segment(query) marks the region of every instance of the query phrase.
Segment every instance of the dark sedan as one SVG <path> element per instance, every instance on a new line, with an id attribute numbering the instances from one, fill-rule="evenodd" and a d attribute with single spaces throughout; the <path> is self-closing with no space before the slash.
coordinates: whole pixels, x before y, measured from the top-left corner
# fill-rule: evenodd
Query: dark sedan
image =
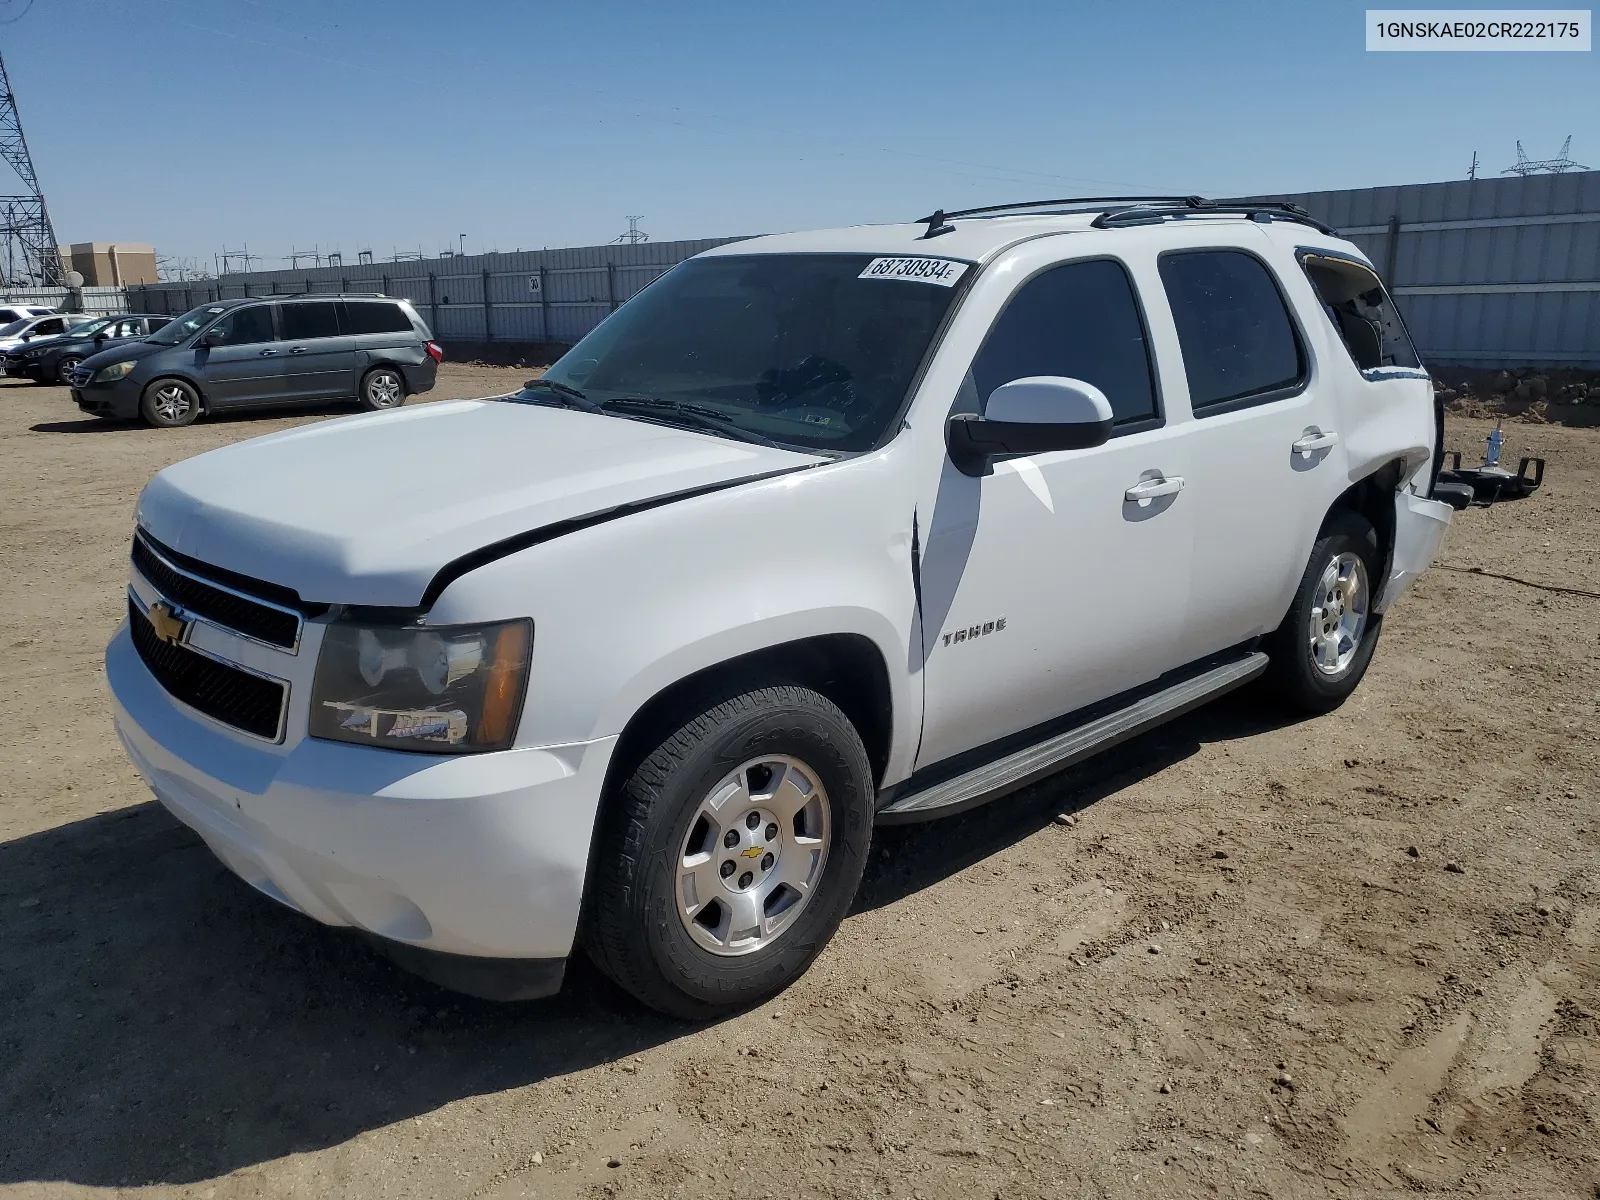
<path id="1" fill-rule="evenodd" d="M 72 370 L 84 359 L 118 342 L 145 337 L 161 328 L 171 320 L 170 316 L 154 314 L 117 314 L 101 318 L 87 318 L 58 336 L 24 342 L 7 350 L 4 356 L 4 369 L 7 376 L 28 377 L 39 383 L 69 383 Z"/>

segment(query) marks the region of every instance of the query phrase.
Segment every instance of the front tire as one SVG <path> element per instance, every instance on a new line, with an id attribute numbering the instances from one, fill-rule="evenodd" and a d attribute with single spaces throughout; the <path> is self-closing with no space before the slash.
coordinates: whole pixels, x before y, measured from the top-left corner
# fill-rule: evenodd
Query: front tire
<path id="1" fill-rule="evenodd" d="M 140 401 L 140 415 L 147 424 L 160 428 L 171 428 L 189 425 L 197 419 L 201 406 L 199 394 L 192 386 L 182 380 L 169 378 L 153 381 L 145 390 Z"/>
<path id="2" fill-rule="evenodd" d="M 358 402 L 363 409 L 370 411 L 382 411 L 402 406 L 406 398 L 406 384 L 400 371 L 392 367 L 382 366 L 368 371 L 362 378 L 358 393 Z"/>
<path id="3" fill-rule="evenodd" d="M 691 716 L 652 749 L 611 799 L 601 827 L 583 941 L 591 957 L 608 976 L 648 1006 L 673 1017 L 704 1020 L 753 1005 L 777 994 L 805 970 L 838 928 L 856 892 L 867 858 L 872 830 L 874 786 L 866 751 L 849 719 L 824 696 L 803 687 L 783 685 L 736 694 Z"/>
<path id="4" fill-rule="evenodd" d="M 70 386 L 72 372 L 82 361 L 81 357 L 67 356 L 59 360 L 56 369 L 56 379 L 60 384 Z"/>
<path id="5" fill-rule="evenodd" d="M 1372 611 L 1382 562 L 1376 530 L 1363 516 L 1344 509 L 1329 516 L 1314 547 L 1291 606 L 1280 627 L 1265 641 L 1270 663 L 1265 679 L 1268 687 L 1290 706 L 1309 713 L 1325 713 L 1340 706 L 1360 683 L 1375 651 L 1383 618 Z"/>

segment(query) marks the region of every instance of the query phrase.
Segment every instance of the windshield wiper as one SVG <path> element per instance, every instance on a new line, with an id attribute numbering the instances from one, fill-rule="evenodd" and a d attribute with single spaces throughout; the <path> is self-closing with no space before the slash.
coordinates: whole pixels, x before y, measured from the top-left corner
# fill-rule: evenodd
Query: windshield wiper
<path id="1" fill-rule="evenodd" d="M 604 410 L 600 405 L 590 400 L 583 391 L 555 380 L 540 377 L 526 382 L 523 386 L 523 391 L 540 388 L 550 391 L 564 406 L 592 413 L 600 413 Z"/>
<path id="2" fill-rule="evenodd" d="M 618 397 L 603 402 L 600 406 L 601 411 L 634 411 L 651 416 L 679 418 L 683 423 L 709 430 L 740 440 L 774 448 L 784 448 L 776 441 L 741 427 L 728 420 L 715 410 L 707 407 L 662 398 L 642 397 Z"/>

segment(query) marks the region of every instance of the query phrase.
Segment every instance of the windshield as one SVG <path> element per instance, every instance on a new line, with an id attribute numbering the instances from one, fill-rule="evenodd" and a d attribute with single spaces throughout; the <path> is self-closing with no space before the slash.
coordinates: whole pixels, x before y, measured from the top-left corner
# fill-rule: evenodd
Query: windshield
<path id="1" fill-rule="evenodd" d="M 864 451 L 875 445 L 897 413 L 934 334 L 950 306 L 966 264 L 934 259 L 886 260 L 867 255 L 782 255 L 704 257 L 685 262 L 637 295 L 553 365 L 542 379 L 582 390 L 588 401 L 606 406 L 622 398 L 646 397 L 696 408 L 746 432 L 783 444 L 835 451 Z M 626 415 L 690 424 L 666 404 L 656 409 L 627 408 Z M 883 262 L 945 265 L 938 271 L 867 271 Z M 547 400 L 549 392 L 531 388 L 517 398 Z M 949 282 L 927 282 L 930 273 Z"/>
<path id="2" fill-rule="evenodd" d="M 34 319 L 30 317 L 14 321 L 0 328 L 0 337 L 18 336 Z"/>
<path id="3" fill-rule="evenodd" d="M 99 319 L 97 320 L 88 320 L 72 326 L 66 331 L 69 335 L 79 337 L 90 336 L 113 323 L 110 319 Z"/>
<path id="4" fill-rule="evenodd" d="M 195 308 L 173 320 L 159 331 L 145 339 L 146 343 L 158 345 L 175 345 L 185 340 L 207 326 L 229 308 L 225 305 L 209 304 Z"/>

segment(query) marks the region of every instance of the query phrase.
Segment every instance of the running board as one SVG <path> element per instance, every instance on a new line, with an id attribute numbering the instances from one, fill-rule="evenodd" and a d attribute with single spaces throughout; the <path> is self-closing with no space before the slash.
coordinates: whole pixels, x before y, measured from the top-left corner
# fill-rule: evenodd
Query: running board
<path id="1" fill-rule="evenodd" d="M 998 798 L 1191 711 L 1263 674 L 1269 661 L 1266 654 L 1258 651 L 1193 676 L 1104 716 L 983 765 L 958 776 L 899 797 L 875 815 L 877 824 L 903 824 L 951 816 Z"/>

